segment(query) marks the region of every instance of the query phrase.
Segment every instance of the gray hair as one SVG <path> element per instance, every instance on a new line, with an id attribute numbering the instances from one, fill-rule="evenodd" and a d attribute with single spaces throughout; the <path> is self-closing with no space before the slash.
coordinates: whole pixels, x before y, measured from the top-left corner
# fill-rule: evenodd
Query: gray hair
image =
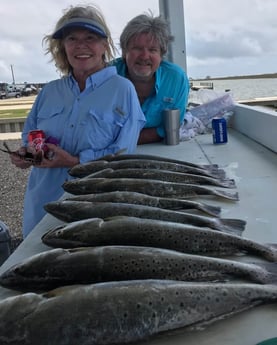
<path id="1" fill-rule="evenodd" d="M 55 27 L 54 32 L 65 22 L 72 18 L 81 17 L 96 20 L 105 30 L 106 35 L 107 33 L 107 38 L 100 38 L 107 41 L 107 49 L 103 58 L 103 63 L 110 61 L 114 58 L 115 52 L 116 51 L 111 35 L 110 31 L 106 23 L 103 15 L 100 10 L 95 6 L 70 6 L 68 10 L 64 10 L 64 15 L 60 18 Z M 43 42 L 46 46 L 46 54 L 50 53 L 52 57 L 50 61 L 54 61 L 57 68 L 64 75 L 68 75 L 72 70 L 72 69 L 67 58 L 64 46 L 63 39 L 53 39 L 53 34 L 49 34 L 51 35 L 47 35 L 43 38 Z"/>
<path id="2" fill-rule="evenodd" d="M 149 14 L 145 14 L 139 15 L 130 20 L 125 27 L 120 37 L 120 46 L 122 50 L 122 56 L 124 57 L 128 49 L 128 45 L 131 39 L 137 36 L 142 33 L 146 33 L 151 35 L 155 39 L 156 39 L 160 46 L 161 52 L 161 56 L 165 55 L 168 49 L 169 42 L 173 40 L 173 36 L 170 35 L 169 27 L 167 22 L 160 16 L 156 17 L 155 18 L 151 12 Z"/>

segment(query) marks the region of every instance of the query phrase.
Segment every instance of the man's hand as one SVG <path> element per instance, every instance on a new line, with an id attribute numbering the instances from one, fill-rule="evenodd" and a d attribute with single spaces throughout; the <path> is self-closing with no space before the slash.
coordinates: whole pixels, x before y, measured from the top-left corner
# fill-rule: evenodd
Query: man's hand
<path id="1" fill-rule="evenodd" d="M 138 141 L 139 146 L 141 144 L 145 144 L 149 143 L 158 142 L 162 140 L 163 138 L 160 137 L 157 133 L 157 129 L 155 128 L 143 128 L 140 133 Z"/>

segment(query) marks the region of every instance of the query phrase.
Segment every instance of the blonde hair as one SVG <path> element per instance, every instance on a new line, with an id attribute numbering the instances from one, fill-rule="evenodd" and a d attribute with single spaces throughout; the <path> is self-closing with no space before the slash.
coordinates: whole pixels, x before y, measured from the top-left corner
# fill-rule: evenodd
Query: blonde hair
<path id="1" fill-rule="evenodd" d="M 81 17 L 95 20 L 104 27 L 107 38 L 100 38 L 103 40 L 107 41 L 107 48 L 104 56 L 103 57 L 103 62 L 106 63 L 113 59 L 116 51 L 111 35 L 110 31 L 107 25 L 103 15 L 100 10 L 94 5 L 90 5 L 84 6 L 80 5 L 78 6 L 71 6 L 66 10 L 64 10 L 64 14 L 58 21 L 53 32 L 54 32 L 66 22 L 70 19 L 77 17 Z M 42 41 L 45 46 L 46 55 L 49 54 L 52 56 L 50 61 L 54 61 L 57 68 L 63 75 L 67 75 L 73 70 L 67 58 L 64 46 L 63 39 L 54 39 L 52 34 L 45 36 Z"/>

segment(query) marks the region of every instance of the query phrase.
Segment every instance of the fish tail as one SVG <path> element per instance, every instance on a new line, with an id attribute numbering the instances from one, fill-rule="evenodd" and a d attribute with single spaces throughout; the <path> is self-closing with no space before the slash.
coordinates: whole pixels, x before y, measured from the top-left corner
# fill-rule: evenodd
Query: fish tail
<path id="1" fill-rule="evenodd" d="M 243 231 L 245 230 L 246 222 L 246 221 L 239 219 L 220 219 L 220 223 L 223 225 L 224 229 L 224 231 L 229 232 L 231 232 L 237 235 L 241 236 Z"/>
<path id="2" fill-rule="evenodd" d="M 211 175 L 212 176 L 216 178 L 221 179 L 227 178 L 226 177 L 226 172 L 222 169 L 209 169 L 207 170 Z"/>
<path id="3" fill-rule="evenodd" d="M 234 180 L 232 179 L 224 179 L 220 180 L 218 185 L 223 186 L 221 187 L 232 188 L 236 188 L 236 184 Z"/>
<path id="4" fill-rule="evenodd" d="M 220 197 L 231 200 L 238 201 L 239 201 L 239 196 L 238 192 L 231 193 L 231 192 L 224 191 L 218 190 L 213 190 L 213 194 L 214 194 Z"/>
<path id="5" fill-rule="evenodd" d="M 204 203 L 202 203 L 202 204 L 198 206 L 198 210 L 199 210 L 212 216 L 219 217 L 221 212 L 221 207 L 209 205 Z"/>

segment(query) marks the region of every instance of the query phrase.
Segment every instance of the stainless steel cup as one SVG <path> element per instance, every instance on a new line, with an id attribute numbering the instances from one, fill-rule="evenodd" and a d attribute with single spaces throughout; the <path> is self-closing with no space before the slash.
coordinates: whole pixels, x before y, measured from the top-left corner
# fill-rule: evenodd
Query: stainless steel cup
<path id="1" fill-rule="evenodd" d="M 180 110 L 178 109 L 167 109 L 163 110 L 163 123 L 165 131 L 165 144 L 168 145 L 178 145 L 179 143 L 179 138 L 180 118 Z"/>

